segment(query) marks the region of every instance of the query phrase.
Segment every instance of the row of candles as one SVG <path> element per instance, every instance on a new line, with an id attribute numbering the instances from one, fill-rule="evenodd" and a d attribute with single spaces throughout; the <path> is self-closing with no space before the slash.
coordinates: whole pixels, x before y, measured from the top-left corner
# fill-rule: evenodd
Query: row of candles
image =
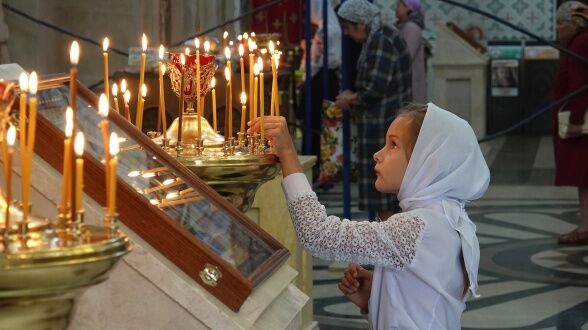
<path id="1" fill-rule="evenodd" d="M 255 35 L 252 31 L 251 37 L 246 33 L 237 37 L 239 41 L 244 41 L 239 44 L 238 51 L 240 56 L 241 92 L 240 98 L 241 104 L 241 124 L 240 130 L 243 135 L 245 130 L 246 104 L 244 58 L 246 46 L 249 54 L 249 96 L 250 121 L 258 116 L 258 108 L 261 119 L 262 140 L 264 136 L 263 130 L 264 102 L 264 86 L 265 82 L 262 56 L 267 53 L 268 49 L 262 49 L 256 62 L 254 53 L 257 49 L 257 44 L 253 39 Z M 227 61 L 225 69 L 226 87 L 226 117 L 225 134 L 228 138 L 232 137 L 232 85 L 231 52 L 226 43 L 228 32 L 223 33 L 224 54 Z M 146 60 L 146 52 L 148 44 L 147 36 L 142 34 L 142 48 L 139 73 L 139 87 L 135 124 L 141 131 L 142 127 L 144 104 L 147 91 L 144 81 Z M 277 51 L 274 42 L 270 41 L 268 45 L 270 57 L 272 75 L 270 115 L 280 115 L 279 106 L 277 71 L 281 52 Z M 159 46 L 159 63 L 158 67 L 159 85 L 159 117 L 163 135 L 166 136 L 167 122 L 166 124 L 163 78 L 166 72 L 165 55 L 164 45 Z M 198 116 L 198 139 L 201 140 L 201 123 L 200 119 L 203 115 L 204 109 L 204 101 L 201 97 L 200 64 L 200 40 L 195 37 L 194 44 L 196 51 L 196 89 L 196 112 Z M 109 40 L 106 36 L 103 41 L 104 93 L 110 103 L 109 91 L 108 52 Z M 211 83 L 213 130 L 218 131 L 216 107 L 216 80 L 213 76 Z M 126 118 L 130 121 L 128 104 L 130 100 L 130 93 L 127 89 L 124 78 L 121 83 L 121 91 L 123 95 L 125 114 Z M 186 57 L 190 54 L 190 50 L 186 48 L 184 54 L 180 54 L 181 72 L 182 76 L 180 89 L 184 91 L 184 76 Z M 180 98 L 180 120 L 177 140 L 181 142 L 182 126 L 181 122 L 184 112 L 184 93 L 182 92 Z M 112 87 L 112 92 L 115 110 L 119 113 L 118 86 L 115 82 Z M 210 50 L 210 43 L 207 39 L 203 44 L 205 54 L 208 55 Z"/>

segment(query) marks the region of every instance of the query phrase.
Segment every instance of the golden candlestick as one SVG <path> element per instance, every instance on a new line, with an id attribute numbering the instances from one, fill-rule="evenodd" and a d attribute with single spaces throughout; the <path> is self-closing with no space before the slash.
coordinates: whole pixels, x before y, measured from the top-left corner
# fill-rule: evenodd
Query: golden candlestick
<path id="1" fill-rule="evenodd" d="M 264 143 L 265 136 L 264 127 L 264 100 L 265 102 L 264 93 L 264 84 L 265 84 L 263 68 L 263 61 L 261 57 L 258 57 L 258 59 L 257 63 L 260 71 L 259 82 L 260 95 L 259 96 L 260 118 L 260 126 L 261 138 L 261 142 Z"/>
<path id="2" fill-rule="evenodd" d="M 243 54 L 244 56 L 244 48 L 243 44 L 240 44 L 238 48 L 238 50 L 240 57 L 240 63 L 241 83 L 241 89 L 242 93 L 246 89 L 245 82 L 244 63 Z"/>
<path id="3" fill-rule="evenodd" d="M 64 150 L 62 177 L 63 185 L 62 192 L 62 196 L 60 205 L 60 209 L 64 211 L 68 210 L 71 203 L 70 199 L 71 197 L 70 191 L 71 187 L 71 168 L 72 170 L 71 161 L 72 158 L 71 155 L 72 150 L 71 145 L 71 140 L 73 129 L 73 111 L 71 107 L 67 107 L 65 115 L 66 119 L 65 131 Z"/>
<path id="4" fill-rule="evenodd" d="M 166 119 L 165 100 L 164 95 L 163 78 L 164 74 L 165 76 L 166 66 L 164 62 L 164 53 L 165 49 L 164 49 L 163 45 L 160 45 L 159 50 L 159 82 L 159 119 L 161 126 L 163 136 L 165 136 L 167 127 Z"/>
<path id="5" fill-rule="evenodd" d="M 123 96 L 124 105 L 125 113 L 125 117 L 129 122 L 131 121 L 130 116 L 129 101 L 130 103 L 131 94 L 129 90 L 126 90 Z"/>
<path id="6" fill-rule="evenodd" d="M 13 147 L 16 137 L 16 130 L 14 126 L 10 125 L 6 135 L 6 142 L 8 146 L 7 154 L 5 159 L 6 165 L 7 170 L 5 171 L 6 189 L 6 200 L 5 225 L 5 230 L 8 231 L 11 227 L 9 217 L 10 219 L 10 207 L 12 200 L 11 182 L 12 174 L 12 161 L 14 152 Z M 5 233 L 5 239 L 9 236 Z"/>
<path id="7" fill-rule="evenodd" d="M 119 151 L 119 143 L 117 134 L 114 132 L 111 133 L 109 142 L 110 146 L 110 150 L 111 158 L 108 163 L 110 180 L 108 187 L 108 192 L 107 199 L 108 201 L 107 206 L 108 214 L 112 215 L 116 214 L 116 185 L 117 173 L 116 169 L 117 165 L 117 155 Z"/>
<path id="8" fill-rule="evenodd" d="M 216 98 L 216 93 L 215 88 L 216 84 L 216 80 L 214 77 L 211 80 L 212 94 L 212 104 L 213 124 L 213 128 L 216 133 L 218 131 L 217 124 L 217 117 Z"/>

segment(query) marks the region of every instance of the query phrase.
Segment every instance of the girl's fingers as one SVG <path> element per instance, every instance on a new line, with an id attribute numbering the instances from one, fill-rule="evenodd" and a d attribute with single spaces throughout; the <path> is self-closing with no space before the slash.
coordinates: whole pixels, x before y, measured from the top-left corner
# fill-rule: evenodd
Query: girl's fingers
<path id="1" fill-rule="evenodd" d="M 340 283 L 339 282 L 338 287 L 340 290 L 342 292 L 347 295 L 355 294 L 356 290 L 349 288 L 345 286 Z"/>

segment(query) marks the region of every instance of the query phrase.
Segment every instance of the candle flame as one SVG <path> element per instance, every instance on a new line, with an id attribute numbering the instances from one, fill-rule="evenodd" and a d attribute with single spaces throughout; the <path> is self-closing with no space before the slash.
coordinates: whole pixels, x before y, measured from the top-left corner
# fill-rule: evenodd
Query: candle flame
<path id="1" fill-rule="evenodd" d="M 144 32 L 142 35 L 142 48 L 143 52 L 146 52 L 147 48 L 147 38 Z"/>
<path id="2" fill-rule="evenodd" d="M 251 32 L 250 36 L 253 38 L 255 38 L 256 35 L 255 32 Z"/>
<path id="3" fill-rule="evenodd" d="M 211 88 L 215 88 L 216 84 L 216 80 L 215 77 L 212 77 L 211 82 Z"/>
<path id="4" fill-rule="evenodd" d="M 128 103 L 130 102 L 131 95 L 129 90 L 128 90 L 124 93 L 123 97 L 125 102 Z"/>
<path id="5" fill-rule="evenodd" d="M 109 142 L 110 144 L 110 152 L 112 157 L 116 157 L 119 151 L 119 142 L 117 134 L 114 132 L 112 132 L 110 138 Z"/>
<path id="6" fill-rule="evenodd" d="M 224 31 L 223 35 L 223 39 L 226 39 L 228 36 L 228 31 Z"/>
<path id="7" fill-rule="evenodd" d="M 210 49 L 210 43 L 207 39 L 204 43 L 204 51 L 208 53 Z"/>
<path id="8" fill-rule="evenodd" d="M 172 183 L 176 181 L 174 178 L 169 178 L 165 180 L 162 183 L 162 185 L 167 185 Z"/>
<path id="9" fill-rule="evenodd" d="M 238 35 L 237 38 L 238 41 L 242 41 L 242 39 L 243 39 L 241 35 Z"/>
<path id="10" fill-rule="evenodd" d="M 233 40 L 230 40 L 229 42 L 229 46 L 233 46 L 234 43 Z"/>
<path id="11" fill-rule="evenodd" d="M 258 57 L 257 60 L 257 64 L 260 72 L 263 72 L 263 61 L 261 57 Z"/>
<path id="12" fill-rule="evenodd" d="M 164 58 L 165 49 L 163 45 L 160 45 L 159 50 L 159 60 L 163 60 Z"/>
<path id="13" fill-rule="evenodd" d="M 142 97 L 145 98 L 147 94 L 147 88 L 146 84 L 143 84 L 141 89 Z"/>
<path id="14" fill-rule="evenodd" d="M 105 37 L 103 40 L 103 51 L 106 52 L 108 51 L 109 45 L 109 41 L 108 37 Z"/>
<path id="15" fill-rule="evenodd" d="M 16 137 L 16 130 L 14 126 L 10 125 L 9 126 L 9 130 L 8 128 L 6 139 L 9 146 L 10 147 L 12 147 L 14 144 Z"/>
<path id="16" fill-rule="evenodd" d="M 225 57 L 228 61 L 230 58 L 230 51 L 229 47 L 225 47 L 224 51 Z"/>
<path id="17" fill-rule="evenodd" d="M 272 40 L 270 40 L 268 46 L 270 54 L 273 54 L 275 50 L 274 44 Z"/>
<path id="18" fill-rule="evenodd" d="M 22 72 L 19 78 L 19 87 L 22 93 L 27 92 L 28 88 L 28 76 L 26 72 Z"/>
<path id="19" fill-rule="evenodd" d="M 118 96 L 118 85 L 115 83 L 113 83 L 112 88 L 112 93 L 115 97 Z"/>
<path id="20" fill-rule="evenodd" d="M 258 63 L 255 63 L 254 66 L 254 75 L 257 76 L 258 76 L 260 71 Z"/>
<path id="21" fill-rule="evenodd" d="M 262 55 L 264 55 L 268 52 L 266 48 L 262 48 L 260 51 Z"/>
<path id="22" fill-rule="evenodd" d="M 182 66 L 184 66 L 186 62 L 186 59 L 183 53 L 182 55 L 181 53 L 180 57 L 180 61 Z"/>
<path id="23" fill-rule="evenodd" d="M 242 57 L 244 54 L 244 48 L 243 44 L 240 44 L 238 48 L 239 55 Z"/>
<path id="24" fill-rule="evenodd" d="M 160 67 L 162 74 L 163 75 L 165 75 L 166 71 L 166 64 L 164 63 L 162 63 Z"/>
<path id="25" fill-rule="evenodd" d="M 195 38 L 194 41 L 194 42 L 196 49 L 199 49 L 200 47 L 200 42 L 199 38 Z"/>
<path id="26" fill-rule="evenodd" d="M 99 98 L 98 112 L 101 117 L 106 118 L 108 117 L 109 109 L 108 99 L 104 93 L 102 93 Z"/>
<path id="27" fill-rule="evenodd" d="M 29 80 L 29 84 L 28 82 L 29 91 L 31 95 L 35 95 L 37 92 L 37 88 L 38 80 L 37 73 L 34 71 L 30 73 Z"/>
<path id="28" fill-rule="evenodd" d="M 190 51 L 189 47 L 186 47 L 184 53 L 186 56 L 190 55 Z"/>
<path id="29" fill-rule="evenodd" d="M 123 93 L 124 94 L 127 90 L 127 84 L 125 79 L 122 79 L 121 84 L 121 93 Z"/>
<path id="30" fill-rule="evenodd" d="M 83 155 L 85 142 L 85 138 L 83 132 L 78 132 L 76 135 L 74 145 L 74 150 L 75 154 L 79 157 L 82 157 Z"/>
<path id="31" fill-rule="evenodd" d="M 66 121 L 65 132 L 66 138 L 70 138 L 72 136 L 73 130 L 73 110 L 71 107 L 67 107 L 65 117 L 66 117 Z"/>
<path id="32" fill-rule="evenodd" d="M 276 70 L 278 69 L 280 61 L 280 57 L 279 54 L 275 53 L 277 54 L 274 54 L 274 59 Z"/>
<path id="33" fill-rule="evenodd" d="M 231 78 L 230 80 L 231 77 L 230 72 L 228 68 L 229 67 L 225 67 L 224 73 L 225 75 L 225 79 L 226 77 L 227 82 L 230 82 Z"/>
<path id="34" fill-rule="evenodd" d="M 276 42 L 277 47 L 278 46 L 280 45 L 280 41 L 278 39 Z"/>
<path id="35" fill-rule="evenodd" d="M 245 39 L 248 39 L 249 37 L 248 33 L 246 31 L 243 35 L 244 40 Z"/>
<path id="36" fill-rule="evenodd" d="M 246 104 L 246 93 L 244 92 L 242 92 L 240 96 L 240 100 L 243 105 Z"/>
<path id="37" fill-rule="evenodd" d="M 255 49 L 254 46 L 255 48 L 254 41 L 252 39 L 248 39 L 248 45 L 249 51 L 253 51 Z"/>
<path id="38" fill-rule="evenodd" d="M 77 41 L 73 41 L 70 48 L 70 60 L 71 64 L 75 66 L 76 65 L 78 64 L 80 52 L 79 44 Z"/>

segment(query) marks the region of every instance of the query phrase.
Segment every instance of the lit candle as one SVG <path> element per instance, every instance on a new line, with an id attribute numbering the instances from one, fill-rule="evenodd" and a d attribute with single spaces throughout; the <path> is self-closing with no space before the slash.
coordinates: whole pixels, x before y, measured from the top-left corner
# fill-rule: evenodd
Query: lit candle
<path id="1" fill-rule="evenodd" d="M 211 81 L 212 95 L 212 104 L 213 124 L 213 128 L 216 133 L 217 131 L 217 120 L 216 101 L 216 90 L 215 92 L 216 81 L 215 77 L 212 77 Z"/>
<path id="2" fill-rule="evenodd" d="M 163 63 L 164 57 L 164 52 L 165 50 L 163 45 L 160 45 L 159 50 L 159 62 L 160 60 L 159 71 L 159 119 L 161 124 L 163 137 L 165 138 L 166 134 L 166 117 L 164 93 L 163 81 L 163 77 L 166 71 L 166 66 L 164 62 Z"/>
<path id="3" fill-rule="evenodd" d="M 242 35 L 238 35 L 237 38 L 237 39 L 240 43 L 242 40 Z"/>
<path id="4" fill-rule="evenodd" d="M 201 88 L 200 79 L 201 81 L 200 72 L 200 42 L 198 38 L 195 38 L 196 56 L 196 98 L 197 118 L 198 122 L 197 135 L 198 139 L 201 140 L 201 103 L 200 86 Z"/>
<path id="5" fill-rule="evenodd" d="M 131 94 L 129 90 L 126 90 L 123 95 L 124 106 L 125 110 L 125 117 L 130 123 L 130 113 L 129 104 L 131 96 Z"/>
<path id="6" fill-rule="evenodd" d="M 26 109 L 27 96 L 28 86 L 28 75 L 24 72 L 19 76 L 20 99 L 19 120 L 20 152 L 21 158 L 21 162 L 23 162 L 25 158 L 26 140 L 26 124 L 27 120 Z"/>
<path id="7" fill-rule="evenodd" d="M 259 77 L 258 79 L 259 72 L 259 68 L 256 62 L 254 65 L 254 91 L 252 95 L 254 100 L 253 103 L 253 108 L 254 109 L 250 110 L 251 114 L 251 120 L 253 120 L 258 117 L 257 116 L 257 107 L 258 93 L 258 89 Z"/>
<path id="8" fill-rule="evenodd" d="M 110 102 L 109 89 L 109 77 L 108 60 L 108 56 L 109 40 L 106 36 L 103 40 L 103 57 L 104 79 L 104 93 L 106 96 L 108 103 Z"/>
<path id="9" fill-rule="evenodd" d="M 205 53 L 207 53 L 208 54 L 210 50 L 210 44 L 209 40 L 205 40 L 204 44 L 203 45 Z"/>
<path id="10" fill-rule="evenodd" d="M 71 64 L 70 73 L 70 105 L 74 112 L 74 129 L 75 127 L 75 114 L 77 109 L 76 96 L 76 86 L 77 74 L 78 72 L 77 67 L 79 59 L 80 50 L 79 45 L 77 41 L 73 41 L 70 48 L 70 60 Z"/>
<path id="11" fill-rule="evenodd" d="M 84 163 L 83 156 L 85 140 L 84 139 L 84 135 L 82 132 L 78 132 L 75 138 L 74 147 L 75 153 L 77 157 L 76 162 L 76 179 L 75 200 L 76 210 L 78 213 L 83 212 L 82 194 L 83 190 L 83 169 Z"/>
<path id="12" fill-rule="evenodd" d="M 274 54 L 275 59 L 274 60 L 274 64 L 276 73 L 273 82 L 275 86 L 275 100 L 274 107 L 275 105 L 275 110 L 274 112 L 276 116 L 280 116 L 280 105 L 279 92 L 278 81 L 277 77 L 279 64 L 280 55 L 279 51 L 278 53 Z"/>
<path id="13" fill-rule="evenodd" d="M 259 87 L 260 91 L 259 96 L 260 118 L 260 126 L 261 136 L 262 142 L 263 140 L 265 135 L 264 130 L 264 82 L 263 61 L 261 57 L 258 57 L 258 59 L 257 64 L 260 71 L 259 82 Z"/>
<path id="14" fill-rule="evenodd" d="M 184 87 L 185 89 L 184 80 L 184 75 L 185 71 L 184 67 L 186 62 L 186 58 L 184 54 L 180 54 L 181 69 L 180 94 L 180 100 L 178 125 L 177 138 L 177 142 L 176 146 L 179 148 L 181 144 L 183 127 L 184 104 Z"/>
<path id="15" fill-rule="evenodd" d="M 30 187 L 31 165 L 35 139 L 37 107 L 37 100 L 36 96 L 38 84 L 37 74 L 33 71 L 29 77 L 29 83 L 28 83 L 30 95 L 29 104 L 29 120 L 27 134 L 28 134 L 26 146 L 26 156 L 23 165 L 22 184 L 23 194 L 23 227 L 26 228 L 26 224 L 28 220 L 30 193 Z"/>
<path id="16" fill-rule="evenodd" d="M 16 130 L 14 126 L 10 125 L 7 132 L 6 139 L 8 145 L 8 149 L 6 159 L 6 166 L 7 170 L 5 174 L 6 186 L 6 201 L 5 226 L 5 230 L 8 231 L 10 230 L 10 219 L 9 221 L 10 213 L 10 205 L 12 200 L 11 183 L 12 161 L 14 152 L 13 147 L 16 137 Z M 9 244 L 6 241 L 5 244 Z"/>
<path id="17" fill-rule="evenodd" d="M 108 187 L 109 188 L 107 196 L 107 209 L 109 214 L 112 215 L 116 214 L 116 186 L 117 174 L 116 170 L 117 164 L 117 155 L 119 151 L 119 143 L 117 133 L 113 132 L 110 137 L 110 148 L 111 158 L 108 164 L 110 177 L 110 181 Z"/>
<path id="18" fill-rule="evenodd" d="M 254 43 L 252 39 L 248 39 L 249 59 L 249 88 L 250 108 L 251 112 L 253 109 L 253 96 L 252 98 L 254 91 L 253 92 L 254 85 L 254 52 L 253 54 L 254 48 Z"/>
<path id="19" fill-rule="evenodd" d="M 140 74 L 140 78 L 138 88 L 137 103 L 140 104 L 139 100 L 141 99 L 142 87 L 144 83 L 144 77 L 146 61 L 147 38 L 143 32 L 142 39 L 142 51 L 141 55 Z"/>
<path id="20" fill-rule="evenodd" d="M 243 39 L 247 40 L 249 37 L 248 33 L 246 32 L 244 32 L 243 37 Z"/>
<path id="21" fill-rule="evenodd" d="M 118 85 L 115 83 L 113 83 L 112 88 L 113 102 L 117 113 L 120 113 L 118 98 Z"/>
<path id="22" fill-rule="evenodd" d="M 275 83 L 274 83 L 276 79 L 276 68 L 274 60 L 274 54 L 275 50 L 273 41 L 270 40 L 268 46 L 270 55 L 270 59 L 272 75 L 272 86 L 271 90 L 270 111 L 270 115 L 272 116 L 274 115 L 275 103 Z"/>
<path id="23" fill-rule="evenodd" d="M 127 84 L 125 79 L 122 79 L 121 84 L 121 93 L 124 95 L 126 93 L 127 89 Z"/>
<path id="24" fill-rule="evenodd" d="M 105 94 L 101 94 L 99 101 L 98 112 L 102 119 L 99 124 L 100 129 L 101 129 L 104 148 L 103 152 L 104 162 L 105 165 L 109 164 L 110 157 L 109 144 L 109 130 L 108 115 L 109 111 L 108 102 L 106 98 Z M 106 169 L 106 191 L 108 191 L 109 175 L 107 166 Z"/>
<path id="25" fill-rule="evenodd" d="M 70 195 L 71 183 L 70 177 L 71 173 L 71 154 L 72 150 L 71 145 L 71 138 L 73 130 L 73 111 L 71 107 L 67 107 L 65 115 L 66 119 L 65 132 L 64 149 L 62 178 L 63 182 L 62 196 L 61 203 L 61 209 L 64 213 L 68 208 L 70 203 L 71 193 Z"/>
<path id="26" fill-rule="evenodd" d="M 145 84 L 141 84 L 141 97 L 139 100 L 138 111 L 136 117 L 136 125 L 140 132 L 141 130 L 142 132 L 143 113 L 145 100 L 147 92 L 147 88 Z"/>
<path id="27" fill-rule="evenodd" d="M 190 55 L 190 51 L 189 47 L 185 47 L 185 49 L 184 53 L 186 56 Z"/>
<path id="28" fill-rule="evenodd" d="M 241 117 L 241 123 L 240 132 L 243 133 L 245 132 L 245 120 L 247 112 L 246 111 L 246 93 L 244 92 L 242 92 L 240 96 L 240 100 L 242 105 L 241 110 L 242 110 Z"/>
<path id="29" fill-rule="evenodd" d="M 227 43 L 228 33 L 229 35 L 228 31 L 225 30 L 223 34 L 223 47 L 226 47 L 227 45 Z"/>
<path id="30" fill-rule="evenodd" d="M 244 61 L 243 57 L 244 53 L 244 48 L 243 44 L 240 44 L 238 48 L 238 50 L 240 57 L 240 62 L 241 82 L 241 90 L 242 92 L 245 91 L 245 80 L 244 65 Z"/>
<path id="31" fill-rule="evenodd" d="M 225 76 L 227 83 L 226 90 L 226 94 L 227 104 L 225 108 L 225 113 L 226 131 L 225 136 L 228 136 L 228 138 L 232 138 L 232 107 L 231 84 L 231 76 L 228 67 L 225 67 Z"/>

